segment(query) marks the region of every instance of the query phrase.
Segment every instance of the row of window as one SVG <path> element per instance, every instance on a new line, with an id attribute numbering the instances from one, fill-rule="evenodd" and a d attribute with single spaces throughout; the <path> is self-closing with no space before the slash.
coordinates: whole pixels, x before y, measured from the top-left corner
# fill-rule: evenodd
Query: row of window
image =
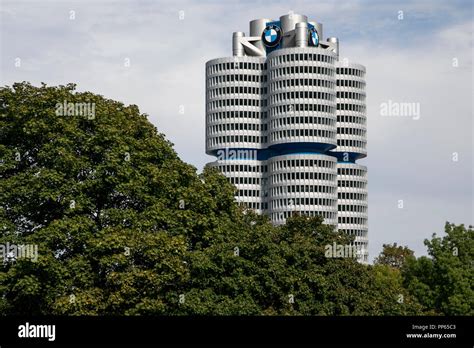
<path id="1" fill-rule="evenodd" d="M 271 184 L 286 183 L 291 180 L 317 180 L 328 181 L 334 183 L 336 179 L 336 175 L 331 173 L 311 172 L 289 172 L 291 173 L 286 173 L 272 174 L 270 180 Z"/>
<path id="2" fill-rule="evenodd" d="M 282 67 L 270 71 L 270 78 L 274 79 L 280 77 L 288 75 L 303 74 L 315 74 L 326 75 L 331 77 L 335 76 L 335 70 L 330 68 L 318 66 L 312 66 L 304 65 L 302 66 L 292 66 Z"/>
<path id="3" fill-rule="evenodd" d="M 338 127 L 337 130 L 337 134 L 345 134 L 350 135 L 361 136 L 365 137 L 366 135 L 366 130 L 357 128 L 349 127 Z"/>
<path id="4" fill-rule="evenodd" d="M 262 83 L 267 82 L 267 76 L 265 75 L 260 75 L 238 74 L 230 74 L 228 75 L 221 75 L 208 78 L 208 87 L 212 87 L 217 85 L 220 84 L 228 82 L 247 82 Z"/>
<path id="5" fill-rule="evenodd" d="M 290 130 L 271 131 L 270 137 L 271 141 L 278 141 L 282 139 L 287 139 L 293 137 L 312 137 L 327 138 L 332 139 L 336 136 L 336 132 L 332 131 L 317 129 L 288 129 Z"/>
<path id="6" fill-rule="evenodd" d="M 257 173 L 265 173 L 269 170 L 267 165 L 258 165 L 236 164 L 229 164 L 227 165 L 219 165 L 219 169 L 224 173 L 236 172 Z"/>
<path id="7" fill-rule="evenodd" d="M 239 185 L 237 184 L 244 185 L 260 185 L 261 183 L 261 179 L 256 177 L 228 177 L 229 181 L 234 185 Z"/>
<path id="8" fill-rule="evenodd" d="M 353 224 L 366 225 L 368 220 L 367 218 L 355 217 L 338 217 L 338 223 L 343 224 Z"/>
<path id="9" fill-rule="evenodd" d="M 286 115 L 287 113 L 298 112 L 321 112 L 333 114 L 335 112 L 336 108 L 333 106 L 318 104 L 298 103 L 300 104 L 291 105 L 293 104 L 275 106 L 270 108 L 269 112 L 271 117 L 279 115 Z"/>
<path id="10" fill-rule="evenodd" d="M 320 167 L 332 169 L 336 169 L 336 162 L 327 160 L 315 159 L 289 159 L 287 160 L 279 160 L 272 163 L 271 166 L 272 170 L 290 169 L 294 169 L 298 167 L 310 167 L 308 168 L 316 167 Z"/>
<path id="11" fill-rule="evenodd" d="M 275 128 L 288 125 L 302 124 L 307 125 L 325 125 L 333 127 L 336 126 L 336 121 L 332 118 L 328 117 L 306 116 L 292 116 L 290 117 L 281 117 L 270 121 L 271 127 Z"/>
<path id="12" fill-rule="evenodd" d="M 290 193 L 317 193 L 336 194 L 336 187 L 320 185 L 291 185 L 289 186 L 279 186 L 271 189 L 271 193 L 273 196 L 289 194 Z M 244 177 L 229 178 L 231 183 L 235 185 L 259 185 L 260 181 L 260 178 Z M 338 204 L 338 211 L 342 211 L 366 213 L 367 211 L 367 207 L 362 205 L 350 205 Z M 251 190 L 239 189 L 237 195 L 241 197 L 246 197 L 248 192 L 251 197 L 260 197 L 262 190 Z M 365 201 L 362 196 L 358 197 L 356 194 L 356 198 L 349 198 L 355 200 Z M 296 202 L 301 198 L 290 198 Z M 341 195 L 344 196 L 344 192 L 339 192 L 338 197 Z M 267 197 L 266 193 L 262 196 Z M 347 198 L 339 198 L 342 199 L 349 199 Z"/>
<path id="13" fill-rule="evenodd" d="M 231 62 L 219 63 L 208 67 L 208 74 L 211 74 L 228 70 L 242 69 L 249 70 L 256 70 L 261 71 L 266 69 L 267 68 L 267 64 L 265 63 L 247 62 L 233 61 L 235 62 Z"/>
<path id="14" fill-rule="evenodd" d="M 298 197 L 294 198 L 277 199 L 271 200 L 271 205 L 272 209 L 285 208 L 294 209 L 298 206 L 304 205 L 309 206 L 318 206 L 337 207 L 337 199 L 324 198 L 304 197 Z"/>
<path id="15" fill-rule="evenodd" d="M 281 117 L 271 120 L 270 124 L 272 128 L 283 127 L 281 126 L 300 124 L 311 125 L 324 125 L 332 127 L 336 126 L 336 120 L 329 117 L 307 116 L 292 116 L 290 117 Z M 267 118 L 267 112 L 249 111 L 224 111 L 220 112 L 212 112 L 208 113 L 208 123 L 232 119 L 258 119 L 262 120 Z M 337 123 L 351 123 L 363 125 L 366 125 L 366 116 L 344 115 L 337 115 Z"/>
<path id="16" fill-rule="evenodd" d="M 279 93 L 272 96 L 270 100 L 273 103 L 284 100 L 291 99 L 322 99 L 331 101 L 335 101 L 334 94 L 330 93 L 313 91 L 296 91 L 294 92 Z M 267 88 L 263 88 L 242 86 L 234 86 L 230 87 L 215 88 L 207 90 L 209 98 L 215 98 L 223 95 L 234 94 L 238 94 L 265 95 L 267 92 Z M 336 98 L 341 98 L 365 101 L 365 94 L 353 92 L 340 92 L 336 92 Z"/>
<path id="17" fill-rule="evenodd" d="M 367 199 L 367 194 L 363 193 L 345 192 L 338 192 L 338 199 L 346 199 L 353 200 L 366 201 Z"/>
<path id="18" fill-rule="evenodd" d="M 280 93 L 272 95 L 270 99 L 273 104 L 280 101 L 296 99 L 319 99 L 331 101 L 335 101 L 335 97 L 334 94 L 324 92 L 310 91 L 296 91 L 292 92 Z"/>
<path id="19" fill-rule="evenodd" d="M 363 213 L 367 213 L 367 206 L 361 205 L 350 205 L 338 204 L 338 211 L 342 212 L 346 212 Z"/>
<path id="20" fill-rule="evenodd" d="M 262 107 L 266 107 L 267 103 L 266 99 L 262 100 L 258 99 L 230 98 L 232 99 L 224 99 L 212 101 L 208 103 L 209 110 L 210 109 L 221 107 L 240 106 Z"/>
<path id="21" fill-rule="evenodd" d="M 337 122 L 355 123 L 357 124 L 366 125 L 366 118 L 365 116 L 345 115 L 337 115 Z"/>
<path id="22" fill-rule="evenodd" d="M 320 193 L 335 194 L 337 189 L 335 186 L 319 185 L 290 185 L 288 186 L 278 186 L 272 188 L 272 195 L 286 194 L 291 193 Z"/>
<path id="23" fill-rule="evenodd" d="M 358 112 L 365 113 L 366 109 L 366 106 L 364 105 L 351 104 L 341 103 L 337 103 L 337 110 L 355 111 Z"/>
<path id="24" fill-rule="evenodd" d="M 365 82 L 356 81 L 352 80 L 345 80 L 337 79 L 336 82 L 336 86 L 347 87 L 351 87 L 355 88 L 364 89 L 366 84 Z"/>
<path id="25" fill-rule="evenodd" d="M 364 149 L 366 148 L 366 141 L 362 141 L 349 139 L 337 139 L 337 146 L 352 147 L 356 147 Z"/>
<path id="26" fill-rule="evenodd" d="M 246 130 L 249 131 L 266 131 L 267 129 L 267 124 L 263 124 L 247 123 L 239 122 L 241 123 L 233 123 L 221 124 L 208 127 L 210 134 L 217 133 L 215 132 L 230 131 Z"/>
<path id="27" fill-rule="evenodd" d="M 240 189 L 239 189 L 237 192 L 236 196 L 239 197 L 260 197 L 261 190 Z"/>
<path id="28" fill-rule="evenodd" d="M 337 67 L 336 69 L 336 73 L 339 74 L 345 75 L 349 75 L 361 77 L 363 78 L 365 74 L 362 70 L 351 68 L 345 68 Z"/>
<path id="29" fill-rule="evenodd" d="M 243 86 L 232 86 L 228 87 L 220 87 L 207 89 L 209 98 L 213 98 L 228 94 L 242 94 L 263 95 L 267 95 L 267 88 Z M 271 100 L 272 102 L 276 102 L 280 100 L 302 98 L 311 99 L 322 99 L 334 101 L 334 94 L 314 91 L 296 91 L 292 92 L 280 93 L 273 96 Z M 355 100 L 365 101 L 366 97 L 365 93 L 338 91 L 336 94 L 336 98 L 354 99 Z"/>
<path id="30" fill-rule="evenodd" d="M 271 191 L 273 196 L 274 195 L 292 193 L 322 193 L 335 194 L 337 189 L 335 186 L 321 185 L 289 185 L 287 186 L 279 186 L 273 187 Z M 259 185 L 264 184 L 264 178 L 252 177 L 241 177 L 228 177 L 230 183 L 237 185 Z M 345 185 L 341 183 L 345 182 L 338 181 L 338 187 L 351 187 L 365 189 L 366 187 L 366 183 L 360 182 L 347 181 Z M 359 205 L 349 205 L 339 204 L 339 211 L 366 212 L 366 209 L 358 210 Z M 349 185 L 354 184 L 356 185 Z"/>
<path id="31" fill-rule="evenodd" d="M 336 93 L 336 97 L 339 98 L 352 99 L 361 101 L 365 101 L 366 99 L 366 95 L 363 93 L 350 92 L 342 91 L 337 91 Z"/>
<path id="32" fill-rule="evenodd" d="M 332 114 L 336 110 L 349 111 L 353 111 L 361 113 L 366 113 L 366 106 L 353 104 L 337 103 L 336 107 L 327 105 L 308 103 L 297 103 L 295 104 L 288 104 L 270 107 L 269 111 L 271 116 L 273 116 L 296 112 L 323 112 Z M 212 101 L 208 103 L 209 115 L 215 108 L 224 107 L 240 106 L 257 107 L 267 107 L 267 100 L 236 98 L 232 99 L 224 99 Z M 246 114 L 259 118 L 258 111 L 249 111 L 240 111 L 244 116 L 240 117 L 248 117 Z M 232 111 L 235 113 L 229 112 L 229 117 L 234 117 L 236 111 Z M 264 113 L 264 118 L 266 118 L 266 113 Z M 248 114 L 253 112 L 255 114 Z M 324 97 L 319 99 L 325 99 Z M 272 101 L 276 103 L 276 100 Z M 283 101 L 284 99 L 279 100 Z"/>
<path id="33" fill-rule="evenodd" d="M 336 218 L 336 213 L 328 212 L 303 211 L 298 211 L 297 213 L 304 216 L 321 216 L 326 220 L 335 220 Z M 285 212 L 277 213 L 272 213 L 271 216 L 272 221 L 275 221 L 280 222 L 284 221 L 295 213 L 294 211 L 289 211 Z"/>
<path id="34" fill-rule="evenodd" d="M 227 136 L 222 136 L 214 137 L 210 136 L 208 139 L 208 145 L 211 146 L 215 146 L 220 145 L 224 143 L 251 143 L 258 144 L 267 143 L 268 138 L 265 136 L 238 135 L 237 135 L 231 135 Z"/>
<path id="35" fill-rule="evenodd" d="M 267 88 L 252 87 L 246 86 L 231 86 L 227 87 L 221 87 L 210 89 L 208 89 L 208 94 L 209 98 L 217 97 L 222 95 L 231 94 L 244 94 L 261 95 L 265 95 L 267 92 Z"/>
<path id="36" fill-rule="evenodd" d="M 238 202 L 239 205 L 247 207 L 253 209 L 268 209 L 268 202 Z M 318 215 L 329 216 L 326 218 L 335 219 L 337 214 L 330 212 L 325 212 L 310 211 L 306 212 L 298 212 L 301 214 L 307 216 L 314 216 Z M 365 237 L 367 234 L 367 230 L 347 229 L 341 229 L 341 231 L 347 234 L 356 236 Z M 351 222 L 341 222 L 344 221 L 351 221 L 345 219 L 349 219 L 352 217 L 339 217 L 338 218 L 339 223 L 353 223 Z M 354 206 L 354 209 L 361 208 L 366 208 L 361 206 Z M 272 213 L 275 215 L 279 215 L 284 213 Z M 367 222 L 368 219 L 360 218 L 358 219 L 363 219 Z M 351 218 L 353 219 L 356 217 Z"/>
<path id="37" fill-rule="evenodd" d="M 365 177 L 367 172 L 365 170 L 353 168 L 342 168 L 338 167 L 337 170 L 337 174 L 340 175 L 347 175 L 352 176 Z"/>
<path id="38" fill-rule="evenodd" d="M 346 187 L 353 188 L 366 189 L 367 185 L 368 184 L 364 181 L 346 180 L 338 180 L 338 187 Z"/>
<path id="39" fill-rule="evenodd" d="M 335 82 L 330 80 L 322 79 L 310 78 L 312 79 L 306 78 L 305 79 L 301 78 L 297 79 L 293 78 L 294 79 L 287 79 L 276 81 L 272 81 L 270 84 L 270 88 L 269 90 L 271 93 L 279 90 L 280 89 L 291 87 L 296 87 L 300 86 L 305 87 L 323 87 L 331 89 L 334 89 L 335 85 Z"/>
<path id="40" fill-rule="evenodd" d="M 284 54 L 278 55 L 274 57 L 269 60 L 269 67 L 271 68 L 279 65 L 283 63 L 299 61 L 298 62 L 316 61 L 321 62 L 325 62 L 330 64 L 334 64 L 335 58 L 331 56 L 323 54 L 303 53 L 294 53 L 292 54 Z"/>
<path id="41" fill-rule="evenodd" d="M 268 209 L 268 203 L 266 202 L 239 202 L 238 203 L 240 206 L 244 206 L 251 209 L 258 210 L 264 210 Z"/>
<path id="42" fill-rule="evenodd" d="M 233 110 L 231 111 L 209 112 L 207 115 L 209 122 L 212 122 L 234 118 L 240 118 L 261 119 L 267 119 L 267 112 L 253 111 L 247 110 L 237 111 Z"/>

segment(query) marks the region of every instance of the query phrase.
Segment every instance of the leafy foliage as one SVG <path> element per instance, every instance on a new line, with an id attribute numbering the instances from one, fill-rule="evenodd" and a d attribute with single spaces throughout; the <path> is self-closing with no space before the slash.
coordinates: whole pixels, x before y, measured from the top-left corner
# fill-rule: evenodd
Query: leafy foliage
<path id="1" fill-rule="evenodd" d="M 435 261 L 419 258 L 403 274 L 389 265 L 365 266 L 350 258 L 325 258 L 325 246 L 332 243 L 349 244 L 351 239 L 323 224 L 320 217 L 292 216 L 284 226 L 273 227 L 267 218 L 241 208 L 234 202 L 234 187 L 214 169 L 206 168 L 198 175 L 195 168 L 181 161 L 170 144 L 134 105 L 129 106 L 88 92 L 78 93 L 73 84 L 55 87 L 34 87 L 26 82 L 0 88 L 0 244 L 37 245 L 39 254 L 36 262 L 24 258 L 6 259 L 0 267 L 0 312 L 4 314 L 117 315 L 399 315 L 424 313 L 419 301 L 426 307 L 465 313 L 467 303 L 462 296 L 469 295 L 469 275 L 465 266 L 472 253 L 462 249 L 462 260 L 453 259 L 444 251 L 446 242 L 435 240 L 428 244 Z M 65 103 L 95 103 L 95 117 L 61 116 L 56 113 L 57 104 Z M 451 289 L 447 284 L 438 292 L 446 294 L 451 290 L 454 295 L 445 301 L 436 296 L 438 288 L 432 288 L 433 277 L 424 272 L 445 271 L 447 280 L 455 280 Z M 454 233 L 452 237 L 472 243 L 472 230 L 468 237 Z"/>
<path id="2" fill-rule="evenodd" d="M 397 246 L 397 243 L 392 244 L 383 244 L 383 250 L 381 253 L 374 261 L 375 264 L 379 264 L 386 265 L 399 269 L 402 267 L 406 259 L 414 256 L 414 252 L 407 247 Z"/>
<path id="3" fill-rule="evenodd" d="M 463 225 L 457 226 L 446 222 L 445 230 L 446 234 L 443 238 L 435 236 L 430 240 L 425 240 L 425 244 L 431 257 L 408 258 L 403 270 L 404 283 L 409 292 L 415 296 L 421 304 L 437 313 L 448 315 L 474 315 L 474 274 L 473 270 L 474 258 L 474 231 L 471 226 L 467 228 Z"/>

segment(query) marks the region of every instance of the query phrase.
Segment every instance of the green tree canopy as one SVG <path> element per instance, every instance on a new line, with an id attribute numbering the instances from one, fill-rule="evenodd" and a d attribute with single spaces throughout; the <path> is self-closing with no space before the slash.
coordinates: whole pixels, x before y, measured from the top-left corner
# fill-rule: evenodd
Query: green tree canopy
<path id="1" fill-rule="evenodd" d="M 397 242 L 392 244 L 383 244 L 383 250 L 380 254 L 374 261 L 375 264 L 379 264 L 386 265 L 399 269 L 404 265 L 406 259 L 414 256 L 414 252 L 407 247 L 397 246 Z"/>
<path id="2" fill-rule="evenodd" d="M 445 242 L 434 240 L 429 245 L 435 261 L 418 260 L 402 275 L 399 270 L 386 265 L 366 266 L 351 258 L 331 258 L 324 254 L 327 245 L 349 245 L 353 238 L 325 226 L 321 217 L 292 216 L 284 226 L 273 226 L 268 218 L 239 207 L 234 200 L 235 187 L 215 169 L 205 168 L 202 174 L 179 159 L 172 146 L 134 105 L 128 106 L 89 92 L 77 92 L 74 85 L 51 87 L 18 83 L 0 90 L 0 244 L 38 245 L 38 260 L 7 258 L 0 266 L 0 312 L 4 314 L 133 315 L 277 315 L 399 315 L 423 313 L 418 300 L 427 308 L 455 308 L 454 313 L 466 312 L 468 303 L 463 296 L 469 295 L 468 254 L 461 241 L 472 243 L 472 231 L 456 238 L 461 256 L 451 260 Z M 454 283 L 442 288 L 443 297 L 450 291 L 454 295 L 444 302 L 430 293 L 424 298 L 424 287 L 433 285 L 432 272 L 443 270 Z M 93 113 L 77 114 L 74 108 L 93 104 Z M 422 271 L 424 263 L 432 267 Z"/>
<path id="3" fill-rule="evenodd" d="M 438 313 L 448 315 L 474 315 L 474 274 L 473 270 L 474 260 L 474 231 L 470 225 L 468 229 L 463 225 L 456 225 L 446 222 L 444 237 L 438 237 L 434 234 L 432 240 L 424 240 L 430 257 L 410 258 L 402 269 L 405 286 L 414 297 L 426 308 Z"/>

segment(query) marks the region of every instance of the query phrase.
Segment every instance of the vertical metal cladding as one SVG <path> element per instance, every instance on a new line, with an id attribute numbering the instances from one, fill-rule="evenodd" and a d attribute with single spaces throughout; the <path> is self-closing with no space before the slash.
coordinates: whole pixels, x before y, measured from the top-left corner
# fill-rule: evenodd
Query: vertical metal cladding
<path id="1" fill-rule="evenodd" d="M 218 157 L 209 166 L 218 168 L 236 187 L 236 202 L 268 216 L 274 224 L 284 223 L 289 216 L 296 213 L 310 216 L 321 215 L 326 223 L 356 237 L 354 242 L 360 249 L 360 261 L 367 262 L 368 229 L 367 216 L 367 168 L 355 162 L 366 155 L 365 67 L 358 64 L 345 64 L 339 61 L 339 40 L 333 37 L 323 40 L 322 24 L 310 21 L 304 15 L 290 14 L 281 17 L 277 20 L 259 19 L 250 22 L 250 37 L 239 31 L 233 34 L 233 57 L 214 59 L 206 63 L 206 153 Z"/>

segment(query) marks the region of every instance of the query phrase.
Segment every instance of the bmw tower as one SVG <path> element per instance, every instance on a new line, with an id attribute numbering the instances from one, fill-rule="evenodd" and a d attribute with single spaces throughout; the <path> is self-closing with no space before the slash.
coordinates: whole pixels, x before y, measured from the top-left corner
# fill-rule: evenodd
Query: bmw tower
<path id="1" fill-rule="evenodd" d="M 367 167 L 356 162 L 366 156 L 366 119 L 365 66 L 339 58 L 339 40 L 334 36 L 324 40 L 322 24 L 309 20 L 305 15 L 289 14 L 276 19 L 258 19 L 251 21 L 248 37 L 244 32 L 234 32 L 232 39 L 232 56 L 210 60 L 206 65 L 206 153 L 218 158 L 208 166 L 216 167 L 235 185 L 237 202 L 262 214 L 268 214 L 273 224 L 283 224 L 289 216 L 296 213 L 310 216 L 321 215 L 325 223 L 355 237 L 354 243 L 359 251 L 358 259 L 365 263 L 368 259 Z"/>

